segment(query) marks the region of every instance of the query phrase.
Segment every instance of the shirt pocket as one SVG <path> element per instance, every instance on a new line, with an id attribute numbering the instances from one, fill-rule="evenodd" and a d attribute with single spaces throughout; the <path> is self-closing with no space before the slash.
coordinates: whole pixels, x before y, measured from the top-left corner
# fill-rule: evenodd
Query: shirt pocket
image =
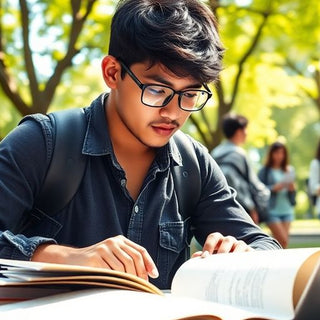
<path id="1" fill-rule="evenodd" d="M 182 251 L 188 244 L 187 243 L 187 230 L 186 221 L 179 221 L 175 222 L 167 222 L 160 224 L 160 229 L 159 227 L 160 235 L 160 246 L 165 249 L 178 253 Z"/>
<path id="2" fill-rule="evenodd" d="M 174 275 L 177 269 L 189 256 L 189 247 L 187 239 L 188 231 L 188 225 L 190 218 L 185 221 L 167 222 L 159 224 L 159 244 L 157 260 L 157 266 L 160 274 L 159 278 L 155 279 L 154 283 L 161 289 L 166 289 L 170 288 L 173 275 Z"/>

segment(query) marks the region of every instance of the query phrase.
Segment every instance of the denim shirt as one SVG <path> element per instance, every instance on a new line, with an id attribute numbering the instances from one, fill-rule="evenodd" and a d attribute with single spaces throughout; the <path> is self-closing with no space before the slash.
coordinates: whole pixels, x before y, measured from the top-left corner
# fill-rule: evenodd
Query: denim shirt
<path id="1" fill-rule="evenodd" d="M 45 117 L 41 120 L 26 119 L 0 143 L 0 258 L 30 260 L 36 247 L 43 243 L 53 243 L 78 247 L 90 246 L 112 236 L 123 235 L 146 248 L 156 264 L 160 274 L 158 278 L 150 280 L 161 289 L 170 288 L 172 278 L 178 268 L 188 257 L 190 240 L 193 234 L 202 245 L 208 234 L 217 231 L 225 235 L 231 235 L 246 242 L 256 249 L 279 249 L 278 244 L 253 223 L 241 206 L 235 200 L 235 192 L 227 185 L 226 180 L 215 162 L 203 146 L 192 139 L 200 167 L 201 175 L 201 195 L 198 203 L 191 216 L 185 217 L 180 211 L 173 179 L 172 167 L 181 165 L 180 154 L 172 140 L 165 146 L 157 150 L 157 155 L 148 172 L 136 202 L 131 198 L 126 186 L 126 176 L 115 156 L 109 134 L 104 105 L 107 95 L 101 94 L 85 111 L 88 121 L 82 152 L 88 156 L 88 160 L 83 179 L 76 194 L 66 207 L 53 216 L 48 216 L 44 213 L 32 210 L 35 199 L 40 190 L 51 158 L 53 145 L 53 130 L 50 120 Z M 16 233 L 17 227 L 22 220 L 31 218 L 32 223 L 20 233 Z"/>

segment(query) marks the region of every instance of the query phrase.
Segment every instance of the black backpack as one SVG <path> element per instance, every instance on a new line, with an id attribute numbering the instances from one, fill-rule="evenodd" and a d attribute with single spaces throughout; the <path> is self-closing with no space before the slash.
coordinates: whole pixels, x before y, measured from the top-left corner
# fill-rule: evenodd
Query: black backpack
<path id="1" fill-rule="evenodd" d="M 82 148 L 87 126 L 87 119 L 83 108 L 75 108 L 54 112 L 47 115 L 53 123 L 55 139 L 54 147 L 52 157 L 42 189 L 35 202 L 35 208 L 39 209 L 49 215 L 52 216 L 67 205 L 71 200 L 75 194 L 82 180 L 84 174 L 88 156 L 82 154 Z M 182 157 L 183 166 L 174 166 L 173 171 L 179 205 L 184 217 L 190 216 L 200 197 L 201 189 L 201 178 L 198 160 L 192 143 L 190 139 L 179 130 L 174 136 L 174 138 Z"/>
<path id="2" fill-rule="evenodd" d="M 317 195 L 312 194 L 312 193 L 309 186 L 309 178 L 307 178 L 305 179 L 306 191 L 310 204 L 314 207 L 316 205 Z M 320 175 L 319 177 L 319 182 L 320 180 Z"/>
<path id="3" fill-rule="evenodd" d="M 253 201 L 255 205 L 255 208 L 259 216 L 259 223 L 265 222 L 268 217 L 268 208 L 269 200 L 270 196 L 268 190 L 261 181 L 261 186 L 258 188 L 251 182 L 249 174 L 249 166 L 247 160 L 244 156 L 241 156 L 245 167 L 245 173 L 239 168 L 238 163 L 232 162 L 229 158 L 231 154 L 236 151 L 230 151 L 218 157 L 214 157 L 219 166 L 227 166 L 233 168 L 248 184 L 250 193 Z M 241 199 L 238 200 L 249 214 L 249 211 L 242 202 Z M 266 169 L 265 175 L 267 176 L 268 172 Z M 238 157 L 241 155 L 237 153 Z M 263 186 L 265 188 L 260 188 Z"/>

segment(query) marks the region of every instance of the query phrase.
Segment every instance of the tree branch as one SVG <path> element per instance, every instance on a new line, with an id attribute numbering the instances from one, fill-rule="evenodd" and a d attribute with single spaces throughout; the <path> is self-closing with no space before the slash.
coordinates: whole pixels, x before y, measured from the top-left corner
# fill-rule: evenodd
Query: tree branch
<path id="1" fill-rule="evenodd" d="M 8 69 L 5 63 L 5 50 L 2 20 L 2 1 L 0 1 L 0 12 L 1 16 L 0 17 L 0 84 L 4 92 L 9 99 L 16 107 L 21 114 L 26 114 L 30 107 L 22 100 L 20 95 L 18 92 L 17 86 L 13 77 L 9 75 Z"/>
<path id="2" fill-rule="evenodd" d="M 239 63 L 238 72 L 235 79 L 233 89 L 231 96 L 230 105 L 231 106 L 233 105 L 237 94 L 241 76 L 243 72 L 243 68 L 245 63 L 248 59 L 256 47 L 260 38 L 263 29 L 266 24 L 268 18 L 270 13 L 266 11 L 263 15 L 263 19 L 261 23 L 258 28 L 256 33 L 251 44 L 240 60 Z"/>
<path id="3" fill-rule="evenodd" d="M 313 74 L 312 78 L 314 79 L 316 87 L 317 93 L 316 97 L 315 97 L 307 90 L 301 85 L 299 85 L 299 86 L 308 97 L 316 106 L 320 114 L 320 71 L 316 69 Z M 293 71 L 297 74 L 301 76 L 305 77 L 304 73 L 291 61 L 288 59 L 286 59 L 286 65 Z"/>
<path id="4" fill-rule="evenodd" d="M 28 105 L 22 100 L 20 95 L 18 92 L 17 87 L 15 83 L 14 78 L 9 75 L 7 68 L 4 62 L 4 53 L 0 51 L 0 84 L 4 92 L 9 99 L 16 107 L 21 114 L 24 115 L 28 113 L 30 109 Z"/>
<path id="5" fill-rule="evenodd" d="M 25 63 L 26 71 L 28 75 L 30 92 L 32 100 L 32 106 L 41 103 L 40 99 L 41 99 L 38 82 L 36 74 L 32 57 L 32 51 L 30 47 L 29 36 L 30 35 L 29 28 L 29 11 L 27 5 L 26 0 L 19 0 L 20 8 L 21 16 L 20 14 L 21 20 L 22 32 L 23 46 L 23 50 Z"/>
<path id="6" fill-rule="evenodd" d="M 199 133 L 204 144 L 205 145 L 207 146 L 208 144 L 209 143 L 207 138 L 203 131 L 202 131 L 200 126 L 198 122 L 191 113 L 191 117 L 190 115 L 189 120 L 196 128 L 198 133 Z"/>
<path id="7" fill-rule="evenodd" d="M 86 9 L 82 17 L 80 12 L 81 6 L 81 0 L 71 0 L 72 12 L 72 22 L 70 34 L 70 38 L 66 54 L 63 59 L 58 62 L 55 68 L 54 72 L 48 81 L 42 95 L 46 98 L 46 110 L 50 104 L 53 97 L 56 89 L 60 82 L 62 76 L 65 69 L 71 66 L 73 57 L 80 51 L 76 47 L 76 43 L 83 28 L 83 26 L 88 16 L 92 10 L 94 4 L 97 0 L 89 0 L 87 3 Z"/>

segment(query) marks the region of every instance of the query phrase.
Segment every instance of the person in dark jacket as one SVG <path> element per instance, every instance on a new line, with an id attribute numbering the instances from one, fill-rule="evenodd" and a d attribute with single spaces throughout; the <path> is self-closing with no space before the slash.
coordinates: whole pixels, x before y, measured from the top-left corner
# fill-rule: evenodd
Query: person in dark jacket
<path id="1" fill-rule="evenodd" d="M 270 191 L 258 178 L 256 173 L 253 168 L 243 147 L 242 147 L 247 138 L 247 128 L 249 121 L 245 116 L 239 114 L 230 113 L 223 115 L 222 122 L 222 128 L 225 138 L 218 146 L 211 151 L 211 155 L 219 165 L 227 180 L 228 184 L 236 190 L 237 194 L 236 198 L 245 209 L 256 224 L 261 223 L 263 218 L 256 205 L 258 205 L 265 210 L 268 206 L 268 202 L 270 197 Z"/>

